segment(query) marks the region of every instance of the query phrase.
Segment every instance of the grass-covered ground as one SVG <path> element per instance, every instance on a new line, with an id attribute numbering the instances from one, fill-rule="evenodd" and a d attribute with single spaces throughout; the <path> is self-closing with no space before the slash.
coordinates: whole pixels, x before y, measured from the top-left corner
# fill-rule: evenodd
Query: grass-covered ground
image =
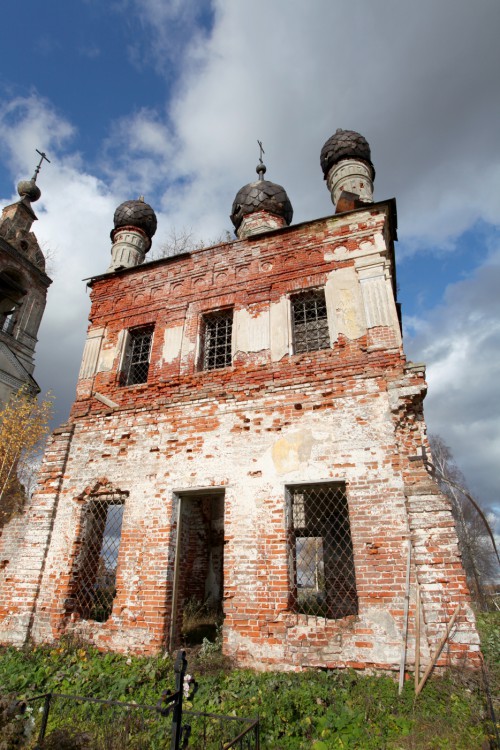
<path id="1" fill-rule="evenodd" d="M 261 747 L 270 750 L 390 749 L 483 750 L 490 747 L 492 728 L 487 722 L 483 680 L 466 669 L 451 671 L 443 677 L 433 677 L 415 701 L 413 679 L 407 681 L 403 694 L 399 697 L 396 681 L 389 676 L 366 676 L 350 671 L 311 671 L 300 673 L 258 673 L 231 668 L 214 648 L 209 647 L 197 653 L 190 652 L 188 670 L 197 679 L 197 691 L 187 705 L 197 711 L 252 717 L 258 715 L 261 720 Z M 52 647 L 6 648 L 0 650 L 0 696 L 31 696 L 50 691 L 155 705 L 163 689 L 174 687 L 173 664 L 169 657 L 139 658 L 100 653 L 89 647 L 68 641 Z M 498 695 L 500 682 L 500 616 L 498 612 L 479 616 L 484 652 L 489 671 L 493 695 Z M 16 747 L 33 747 L 34 741 L 9 745 L 8 732 L 1 729 L 3 708 L 0 704 L 0 750 L 10 750 Z M 63 749 L 96 747 L 80 736 L 80 744 L 64 745 L 59 735 L 56 744 L 47 746 Z M 66 709 L 52 712 L 52 721 L 72 721 Z M 167 743 L 151 739 L 148 744 L 128 745 L 132 747 L 168 747 Z M 123 721 L 115 711 L 110 736 L 117 733 Z M 189 746 L 200 750 L 203 746 L 194 736 Z M 119 748 L 110 741 L 104 748 Z M 167 730 L 170 721 L 168 717 L 162 726 Z M 26 716 L 16 726 L 26 725 Z"/>

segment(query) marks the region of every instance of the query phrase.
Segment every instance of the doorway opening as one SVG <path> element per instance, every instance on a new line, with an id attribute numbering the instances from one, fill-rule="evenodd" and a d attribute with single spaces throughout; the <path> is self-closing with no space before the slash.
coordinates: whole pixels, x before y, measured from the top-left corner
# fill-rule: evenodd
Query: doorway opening
<path id="1" fill-rule="evenodd" d="M 201 490 L 189 493 L 178 493 L 179 510 L 178 519 L 171 639 L 171 649 L 181 645 L 191 646 L 201 644 L 205 638 L 214 642 L 223 619 L 223 561 L 224 539 L 224 490 Z"/>

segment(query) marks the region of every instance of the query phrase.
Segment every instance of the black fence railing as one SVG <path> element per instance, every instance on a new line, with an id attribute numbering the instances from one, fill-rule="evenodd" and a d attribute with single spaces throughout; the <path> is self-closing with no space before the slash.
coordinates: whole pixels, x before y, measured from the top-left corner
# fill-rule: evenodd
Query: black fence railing
<path id="1" fill-rule="evenodd" d="M 255 719 L 227 716 L 198 712 L 189 710 L 183 712 L 182 737 L 187 744 L 178 746 L 181 747 L 211 750 L 229 750 L 233 748 L 240 750 L 259 750 L 259 720 Z"/>
<path id="2" fill-rule="evenodd" d="M 179 652 L 175 663 L 176 689 L 164 691 L 156 706 L 57 693 L 46 693 L 18 702 L 19 713 L 28 710 L 34 724 L 32 730 L 37 739 L 33 750 L 58 750 L 72 747 L 93 750 L 211 750 L 260 750 L 259 720 L 183 710 L 184 681 L 187 664 L 184 652 Z"/>

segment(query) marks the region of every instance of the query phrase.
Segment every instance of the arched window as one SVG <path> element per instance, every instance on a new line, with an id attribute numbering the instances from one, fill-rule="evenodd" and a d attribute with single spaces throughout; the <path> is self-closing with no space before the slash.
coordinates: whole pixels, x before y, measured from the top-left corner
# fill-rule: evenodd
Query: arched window
<path id="1" fill-rule="evenodd" d="M 90 498 L 84 508 L 78 543 L 78 549 L 73 570 L 71 610 L 77 612 L 84 619 L 104 622 L 110 617 L 116 592 L 116 577 L 125 497 L 123 493 L 109 493 Z"/>
<path id="2" fill-rule="evenodd" d="M 26 290 L 23 286 L 23 281 L 21 275 L 16 271 L 12 269 L 7 269 L 0 272 L 0 331 L 9 334 L 13 333 L 22 299 L 26 294 Z"/>

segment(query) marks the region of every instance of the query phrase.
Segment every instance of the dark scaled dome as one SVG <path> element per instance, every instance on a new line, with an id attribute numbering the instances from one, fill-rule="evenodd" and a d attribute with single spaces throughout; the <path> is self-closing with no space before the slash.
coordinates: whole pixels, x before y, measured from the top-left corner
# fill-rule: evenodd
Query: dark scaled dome
<path id="1" fill-rule="evenodd" d="M 114 229 L 126 226 L 132 226 L 144 231 L 150 240 L 155 234 L 157 227 L 157 219 L 154 211 L 151 206 L 142 199 L 125 201 L 117 208 L 114 215 Z"/>
<path id="2" fill-rule="evenodd" d="M 38 200 L 41 196 L 41 192 L 39 188 L 36 183 L 34 177 L 30 180 L 23 180 L 18 183 L 17 187 L 18 193 L 21 198 L 27 198 L 30 202 L 34 202 Z"/>
<path id="3" fill-rule="evenodd" d="M 337 129 L 334 135 L 329 138 L 324 145 L 321 151 L 321 166 L 326 180 L 328 173 L 332 166 L 344 159 L 352 158 L 361 160 L 365 162 L 371 167 L 372 175 L 373 180 L 375 176 L 375 170 L 371 161 L 371 154 L 370 147 L 366 139 L 360 134 L 354 131 L 348 130 Z"/>
<path id="4" fill-rule="evenodd" d="M 257 171 L 261 177 L 257 181 L 247 184 L 239 190 L 234 200 L 230 217 L 234 226 L 237 231 L 244 217 L 259 211 L 266 211 L 272 214 L 283 218 L 288 226 L 291 222 L 293 217 L 293 208 L 285 190 L 282 186 L 262 178 L 266 170 L 264 164 L 259 164 Z"/>

